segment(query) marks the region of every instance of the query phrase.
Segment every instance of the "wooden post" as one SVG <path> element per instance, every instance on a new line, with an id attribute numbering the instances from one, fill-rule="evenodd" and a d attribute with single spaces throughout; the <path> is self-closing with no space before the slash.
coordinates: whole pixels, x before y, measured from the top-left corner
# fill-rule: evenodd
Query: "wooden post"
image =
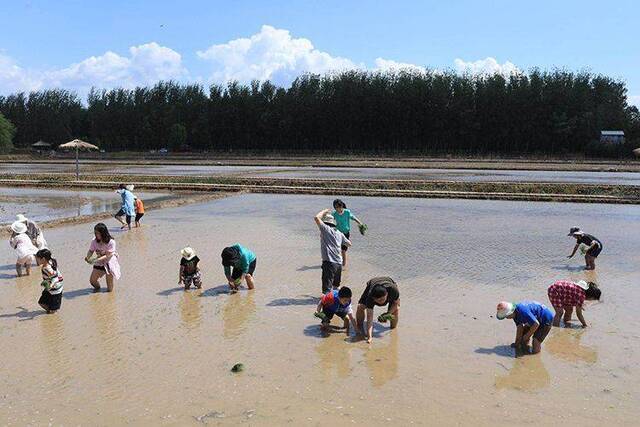
<path id="1" fill-rule="evenodd" d="M 76 146 L 76 180 L 79 181 L 79 148 L 80 147 Z"/>

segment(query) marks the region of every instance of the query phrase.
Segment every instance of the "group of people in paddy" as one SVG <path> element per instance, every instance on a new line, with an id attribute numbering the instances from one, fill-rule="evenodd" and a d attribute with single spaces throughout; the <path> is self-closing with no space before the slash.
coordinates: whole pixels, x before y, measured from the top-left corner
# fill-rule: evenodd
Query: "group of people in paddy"
<path id="1" fill-rule="evenodd" d="M 365 235 L 368 227 L 350 211 L 341 199 L 333 201 L 333 209 L 325 209 L 317 213 L 314 218 L 320 237 L 322 295 L 313 314 L 321 320 L 321 328 L 328 330 L 334 317 L 338 317 L 344 322 L 338 327 L 350 335 L 352 330 L 369 343 L 373 337 L 374 308 L 386 306 L 386 310 L 376 318 L 381 323 L 389 323 L 391 330 L 399 326 L 400 294 L 398 285 L 391 277 L 375 277 L 368 281 L 357 303 L 355 317 L 352 308 L 353 291 L 341 283 L 342 269 L 347 263 L 347 252 L 351 245 L 350 234 L 352 221 L 357 223 L 361 234 Z M 594 282 L 561 280 L 552 284 L 546 292 L 555 313 L 538 301 L 507 302 L 498 303 L 496 315 L 498 319 L 512 319 L 517 327 L 513 346 L 517 354 L 538 353 L 544 340 L 553 326 L 560 326 L 562 321 L 569 326 L 574 310 L 583 328 L 588 326 L 583 314 L 585 301 L 599 300 L 602 292 Z M 60 309 L 63 291 L 63 277 L 57 261 L 47 247 L 41 230 L 23 215 L 19 215 L 11 227 L 10 245 L 16 252 L 16 270 L 19 276 L 29 273 L 33 262 L 41 268 L 43 292 L 38 304 L 50 314 Z M 107 292 L 113 291 L 115 283 L 121 276 L 116 243 L 105 224 L 99 222 L 94 228 L 94 236 L 84 259 L 92 267 L 89 282 L 97 293 L 101 288 L 100 281 L 105 278 Z M 258 257 L 248 248 L 238 243 L 222 249 L 221 261 L 230 292 L 235 294 L 244 283 L 251 292 L 256 286 L 254 276 Z M 178 283 L 187 291 L 192 287 L 201 290 L 203 281 L 199 265 L 200 260 L 194 248 L 186 247 L 181 250 L 178 277 Z M 580 250 L 585 255 L 586 270 L 595 269 L 595 260 L 603 249 L 602 241 L 593 236 L 585 233 L 578 227 L 572 227 L 568 235 L 577 240 L 569 259 Z M 129 200 L 130 190 L 122 186 L 118 192 Z M 123 212 L 115 215 L 120 221 Z M 124 215 L 130 216 L 130 208 Z"/>

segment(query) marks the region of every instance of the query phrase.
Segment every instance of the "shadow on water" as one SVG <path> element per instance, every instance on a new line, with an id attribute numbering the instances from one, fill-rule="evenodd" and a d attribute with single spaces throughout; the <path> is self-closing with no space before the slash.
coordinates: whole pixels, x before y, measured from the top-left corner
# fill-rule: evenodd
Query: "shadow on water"
<path id="1" fill-rule="evenodd" d="M 11 279 L 19 277 L 16 275 L 18 274 L 10 274 L 0 273 L 0 279 Z"/>
<path id="2" fill-rule="evenodd" d="M 320 298 L 309 295 L 304 295 L 303 298 L 284 298 L 276 299 L 266 304 L 268 306 L 298 306 L 313 305 L 317 305 Z"/>
<path id="3" fill-rule="evenodd" d="M 180 286 L 178 287 L 172 288 L 157 292 L 157 295 L 162 296 L 169 296 L 172 294 L 179 292 L 184 291 L 184 286 Z"/>
<path id="4" fill-rule="evenodd" d="M 481 354 L 490 355 L 494 354 L 499 356 L 513 358 L 515 355 L 514 349 L 509 345 L 498 345 L 491 348 L 476 348 L 475 353 Z"/>
<path id="5" fill-rule="evenodd" d="M 319 322 L 318 324 L 314 324 L 306 326 L 303 331 L 305 336 L 320 338 L 326 338 L 334 334 L 343 334 L 346 338 L 345 329 L 333 325 L 326 329 L 323 329 Z"/>
<path id="6" fill-rule="evenodd" d="M 0 266 L 0 271 L 11 271 L 11 270 L 15 271 L 15 264 L 7 264 L 9 265 L 4 265 Z"/>
<path id="7" fill-rule="evenodd" d="M 576 266 L 568 265 L 555 265 L 551 267 L 554 269 L 573 272 L 578 272 L 582 271 L 586 268 L 585 267 L 580 265 Z"/>
<path id="8" fill-rule="evenodd" d="M 99 292 L 95 292 L 93 288 L 82 288 L 84 289 L 80 289 L 69 291 L 63 292 L 63 298 L 66 299 L 73 299 L 79 297 L 93 294 Z M 103 290 L 106 291 L 106 289 Z"/>
<path id="9" fill-rule="evenodd" d="M 217 296 L 223 294 L 230 294 L 230 290 L 228 285 L 226 283 L 225 285 L 221 285 L 211 288 L 209 288 L 204 291 L 200 294 L 200 297 L 210 297 Z"/>
<path id="10" fill-rule="evenodd" d="M 320 265 L 316 266 L 302 266 L 297 269 L 297 271 L 303 272 L 301 271 L 315 270 L 319 270 L 323 267 Z"/>
<path id="11" fill-rule="evenodd" d="M 14 317 L 19 319 L 21 321 L 27 320 L 31 320 L 38 316 L 42 315 L 47 314 L 44 310 L 38 310 L 30 311 L 23 307 L 19 306 L 15 308 L 21 310 L 14 313 L 0 315 L 0 318 L 10 318 Z"/>

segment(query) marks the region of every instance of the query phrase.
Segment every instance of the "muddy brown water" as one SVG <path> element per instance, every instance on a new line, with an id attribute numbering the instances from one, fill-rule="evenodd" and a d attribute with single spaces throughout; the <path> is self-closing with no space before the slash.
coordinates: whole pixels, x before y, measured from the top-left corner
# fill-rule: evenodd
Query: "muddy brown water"
<path id="1" fill-rule="evenodd" d="M 368 278 L 385 273 L 398 280 L 401 294 L 400 328 L 392 332 L 377 324 L 372 345 L 347 339 L 341 332 L 323 336 L 313 313 L 320 287 L 318 235 L 312 215 L 332 202 L 330 197 L 258 195 L 242 195 L 206 203 L 152 211 L 141 230 L 114 232 L 124 273 L 113 294 L 88 292 L 89 267 L 82 261 L 91 237 L 91 225 L 82 224 L 49 229 L 47 236 L 66 280 L 61 312 L 47 316 L 37 307 L 39 276 L 15 279 L 12 254 L 6 245 L 0 253 L 0 341 L 4 347 L 0 381 L 0 417 L 5 425 L 219 425 L 325 425 L 329 424 L 384 425 L 495 425 L 501 423 L 556 425 L 637 425 L 640 341 L 637 309 L 639 275 L 637 271 L 640 209 L 634 206 L 376 198 L 348 198 L 349 207 L 369 224 L 368 236 L 356 235 L 344 281 L 359 296 Z M 586 307 L 587 329 L 553 329 L 540 355 L 515 359 L 509 345 L 516 331 L 512 322 L 493 319 L 496 301 L 532 298 L 547 303 L 546 286 L 560 278 L 597 280 L 604 293 L 603 302 Z M 227 295 L 218 256 L 225 245 L 239 241 L 257 252 L 256 291 Z M 595 273 L 583 272 L 580 259 L 566 260 L 572 245 L 565 233 L 576 223 L 602 239 L 605 247 Z M 176 286 L 180 248 L 193 245 L 202 260 L 204 290 L 185 292 Z M 229 370 L 237 362 L 245 363 L 245 371 L 235 375 Z"/>
<path id="2" fill-rule="evenodd" d="M 23 213 L 29 218 L 37 222 L 109 212 L 117 212 L 121 205 L 121 197 L 112 191 L 68 190 L 43 189 L 22 187 L 18 188 L 0 187 L 0 224 L 8 224 L 14 221 L 16 214 Z M 167 199 L 170 194 L 142 192 L 136 194 L 144 201 Z"/>

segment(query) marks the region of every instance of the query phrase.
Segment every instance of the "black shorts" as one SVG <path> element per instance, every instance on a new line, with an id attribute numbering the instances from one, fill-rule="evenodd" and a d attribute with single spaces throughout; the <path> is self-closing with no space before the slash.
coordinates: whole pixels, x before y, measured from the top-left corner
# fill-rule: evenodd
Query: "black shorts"
<path id="1" fill-rule="evenodd" d="M 93 266 L 93 269 L 107 273 L 106 272 L 106 268 L 103 266 Z"/>
<path id="2" fill-rule="evenodd" d="M 322 293 L 325 294 L 334 288 L 340 287 L 341 281 L 342 265 L 337 263 L 333 263 L 328 261 L 322 261 Z"/>
<path id="3" fill-rule="evenodd" d="M 123 209 L 121 208 L 115 215 L 115 217 L 121 217 L 125 216 L 125 213 Z"/>
<path id="4" fill-rule="evenodd" d="M 342 245 L 341 248 L 343 251 L 347 251 L 348 250 L 348 246 L 346 245 Z M 350 239 L 350 232 L 345 232 L 347 233 L 343 233 L 347 239 Z"/>
<path id="5" fill-rule="evenodd" d="M 344 320 L 348 314 L 344 313 L 340 313 L 327 311 L 326 308 L 323 308 L 323 313 L 324 313 L 326 317 L 324 321 L 321 323 L 329 323 L 333 317 L 334 315 L 339 317 Z"/>
<path id="6" fill-rule="evenodd" d="M 538 342 L 542 343 L 545 339 L 551 330 L 552 329 L 551 324 L 546 324 L 548 325 L 540 325 L 536 331 L 533 335 L 533 339 L 534 337 Z M 529 328 L 530 327 L 525 327 L 523 333 L 524 334 L 526 334 Z"/>
<path id="7" fill-rule="evenodd" d="M 586 254 L 591 256 L 595 258 L 601 253 L 602 249 L 602 245 L 597 245 L 597 246 L 587 251 Z"/>
<path id="8" fill-rule="evenodd" d="M 139 222 L 139 221 L 144 215 L 144 213 L 137 213 L 135 217 L 135 222 Z"/>
<path id="9" fill-rule="evenodd" d="M 56 310 L 60 309 L 62 297 L 62 293 L 57 294 L 53 295 L 44 289 L 38 303 L 46 306 L 50 310 Z"/>
<path id="10" fill-rule="evenodd" d="M 249 266 L 247 274 L 254 276 L 253 275 L 255 271 L 257 262 L 257 257 Z M 239 269 L 237 268 L 233 268 L 232 275 L 231 274 L 232 279 L 237 279 L 241 277 L 243 272 Z"/>

